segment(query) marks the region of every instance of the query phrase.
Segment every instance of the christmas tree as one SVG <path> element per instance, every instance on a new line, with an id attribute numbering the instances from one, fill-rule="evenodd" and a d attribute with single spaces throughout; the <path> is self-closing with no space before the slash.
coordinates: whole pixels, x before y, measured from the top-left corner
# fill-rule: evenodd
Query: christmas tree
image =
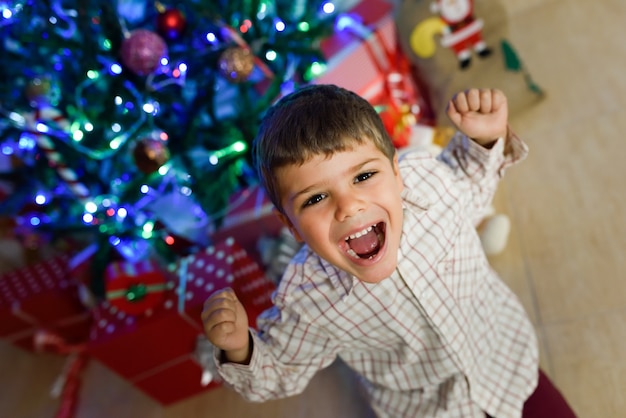
<path id="1" fill-rule="evenodd" d="M 7 0 L 0 0 L 0 75 L 0 179 L 10 192 L 0 202 L 0 215 L 13 218 L 21 229 L 56 238 L 78 237 L 77 241 L 95 243 L 100 267 L 116 256 L 135 261 L 157 254 L 170 261 L 210 242 L 210 234 L 232 205 L 232 197 L 240 190 L 257 182 L 250 163 L 250 146 L 264 111 L 278 98 L 310 80 L 325 69 L 318 42 L 332 33 L 337 13 L 334 4 L 326 0 L 196 0 L 151 2 L 143 0 Z"/>

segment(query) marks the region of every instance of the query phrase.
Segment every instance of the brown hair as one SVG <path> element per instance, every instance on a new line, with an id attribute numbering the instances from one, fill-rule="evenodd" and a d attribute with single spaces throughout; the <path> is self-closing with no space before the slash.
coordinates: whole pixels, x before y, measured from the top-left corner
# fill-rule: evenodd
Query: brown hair
<path id="1" fill-rule="evenodd" d="M 323 154 L 327 156 L 350 149 L 352 145 L 372 141 L 380 151 L 393 161 L 396 150 L 378 114 L 371 104 L 353 92 L 334 85 L 308 85 L 286 96 L 269 109 L 262 120 L 258 134 L 253 143 L 252 157 L 259 178 L 270 199 L 277 209 L 282 211 L 278 186 L 274 172 L 276 168 L 294 164 L 302 164 L 314 156 Z"/>

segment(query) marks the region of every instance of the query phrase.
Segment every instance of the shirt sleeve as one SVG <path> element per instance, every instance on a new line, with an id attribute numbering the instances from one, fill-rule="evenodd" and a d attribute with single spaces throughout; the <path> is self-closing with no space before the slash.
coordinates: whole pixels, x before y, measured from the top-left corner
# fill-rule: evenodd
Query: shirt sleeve
<path id="1" fill-rule="evenodd" d="M 527 145 L 519 139 L 515 133 L 508 129 L 506 138 L 500 138 L 489 148 L 483 147 L 459 132 L 452 138 L 448 145 L 437 158 L 447 166 L 453 173 L 455 181 L 465 197 L 465 206 L 471 210 L 473 222 L 477 223 L 488 213 L 499 182 L 508 168 L 526 158 L 528 151 Z"/>
<path id="2" fill-rule="evenodd" d="M 290 309 L 280 309 L 275 306 L 258 317 L 259 331 L 250 330 L 253 341 L 253 350 L 250 363 L 246 365 L 231 363 L 222 363 L 219 358 L 221 353 L 216 349 L 215 357 L 219 372 L 223 379 L 245 398 L 251 401 L 260 402 L 299 394 L 304 390 L 316 372 L 328 366 L 335 360 L 338 351 L 336 345 L 323 330 L 316 328 L 312 323 Z"/>

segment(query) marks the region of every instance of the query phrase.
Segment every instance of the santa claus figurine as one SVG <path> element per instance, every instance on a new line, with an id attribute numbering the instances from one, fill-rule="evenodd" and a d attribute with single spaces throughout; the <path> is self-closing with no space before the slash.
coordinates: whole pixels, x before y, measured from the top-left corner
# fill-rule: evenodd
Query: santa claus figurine
<path id="1" fill-rule="evenodd" d="M 437 0 L 431 4 L 431 12 L 438 13 L 445 25 L 444 32 L 440 42 L 442 46 L 450 48 L 455 54 L 458 60 L 461 69 L 467 68 L 471 62 L 472 50 L 474 50 L 478 56 L 483 57 L 490 55 L 491 51 L 487 46 L 482 37 L 483 20 L 474 18 L 473 11 L 473 0 Z"/>

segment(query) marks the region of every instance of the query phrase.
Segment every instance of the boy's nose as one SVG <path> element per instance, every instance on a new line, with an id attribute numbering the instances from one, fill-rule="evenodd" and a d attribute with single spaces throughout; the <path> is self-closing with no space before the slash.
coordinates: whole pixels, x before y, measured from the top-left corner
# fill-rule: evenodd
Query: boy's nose
<path id="1" fill-rule="evenodd" d="M 335 196 L 336 204 L 336 209 L 335 214 L 336 220 L 341 222 L 349 218 L 354 216 L 365 208 L 365 203 L 356 195 L 348 193 L 339 196 Z"/>

